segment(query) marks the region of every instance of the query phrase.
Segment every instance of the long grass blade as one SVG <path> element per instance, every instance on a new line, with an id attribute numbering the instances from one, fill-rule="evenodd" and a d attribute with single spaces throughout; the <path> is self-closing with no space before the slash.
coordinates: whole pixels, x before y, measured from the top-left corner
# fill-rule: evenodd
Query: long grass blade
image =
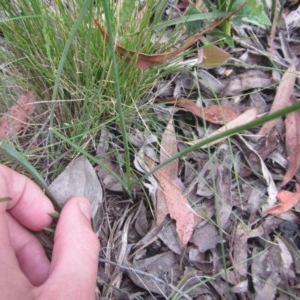
<path id="1" fill-rule="evenodd" d="M 116 57 L 114 39 L 114 34 L 111 19 L 111 11 L 109 7 L 108 1 L 104 0 L 102 1 L 107 25 L 107 30 L 108 34 L 111 38 L 109 40 L 110 56 L 111 54 L 113 75 L 115 83 L 116 103 L 116 107 L 119 119 L 119 123 L 122 135 L 123 144 L 125 157 L 126 173 L 126 180 L 128 188 L 130 188 L 130 175 L 131 171 L 130 154 L 128 141 L 127 134 L 126 125 L 123 108 L 122 99 L 120 91 L 120 85 L 118 71 L 118 67 Z"/>
<path id="2" fill-rule="evenodd" d="M 292 112 L 300 109 L 300 101 L 294 104 L 283 109 L 267 115 L 245 124 L 228 130 L 215 135 L 209 138 L 203 140 L 179 152 L 175 155 L 166 160 L 162 163 L 159 164 L 143 176 L 140 180 L 144 180 L 161 168 L 168 164 L 174 160 L 186 155 L 193 151 L 194 151 L 206 145 L 219 140 L 223 138 L 229 137 L 235 134 L 237 134 L 243 131 L 263 124 L 274 119 L 284 116 Z"/>
<path id="3" fill-rule="evenodd" d="M 2 141 L 1 143 L 0 141 L 0 152 L 9 157 L 20 164 L 33 178 L 35 182 L 39 185 L 41 189 L 45 190 L 46 193 L 49 197 L 56 208 L 58 208 L 59 207 L 56 200 L 55 199 L 48 190 L 47 184 L 45 180 L 44 179 L 34 167 L 28 161 L 25 157 L 12 146 L 6 142 Z"/>
<path id="4" fill-rule="evenodd" d="M 118 181 L 129 194 L 129 191 L 127 187 L 127 184 L 116 174 L 109 168 L 100 160 L 95 157 L 80 147 L 69 139 L 65 137 L 65 136 L 55 129 L 54 128 L 50 128 L 50 130 L 53 134 L 59 138 L 64 142 L 68 144 L 77 151 L 86 157 L 93 162 L 99 165 L 104 169 Z"/>

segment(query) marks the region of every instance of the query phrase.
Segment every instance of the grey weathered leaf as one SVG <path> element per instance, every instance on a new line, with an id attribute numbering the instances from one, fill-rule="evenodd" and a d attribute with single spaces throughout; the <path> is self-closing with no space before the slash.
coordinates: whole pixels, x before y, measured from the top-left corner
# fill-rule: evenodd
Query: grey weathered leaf
<path id="1" fill-rule="evenodd" d="M 138 286 L 143 288 L 147 287 L 147 290 L 165 296 L 171 294 L 172 290 L 172 285 L 175 285 L 180 276 L 182 272 L 180 271 L 178 259 L 174 253 L 170 252 L 166 252 L 148 258 L 139 260 L 134 262 L 132 266 L 132 271 L 128 271 L 128 275 L 133 282 Z"/>
<path id="2" fill-rule="evenodd" d="M 231 78 L 228 83 L 225 87 L 222 93 L 223 96 L 231 96 L 238 95 L 249 89 L 261 88 L 265 88 L 270 86 L 272 82 L 271 80 L 271 76 L 266 73 L 259 70 L 250 70 L 238 75 Z"/>
<path id="3" fill-rule="evenodd" d="M 207 223 L 203 226 L 196 226 L 196 227 L 191 238 L 190 242 L 197 246 L 198 250 L 202 253 L 210 249 L 215 248 L 217 244 L 221 242 L 221 240 L 218 232 L 216 228 L 216 227 L 209 223 Z"/>
<path id="4" fill-rule="evenodd" d="M 77 196 L 84 196 L 90 201 L 92 209 L 92 217 L 95 231 L 98 231 L 99 224 L 100 218 L 100 208 L 103 201 L 103 191 L 101 185 L 97 176 L 92 166 L 88 160 L 83 155 L 70 163 L 67 167 L 54 181 L 49 187 L 49 190 L 55 198 L 57 202 L 61 207 L 71 198 Z"/>

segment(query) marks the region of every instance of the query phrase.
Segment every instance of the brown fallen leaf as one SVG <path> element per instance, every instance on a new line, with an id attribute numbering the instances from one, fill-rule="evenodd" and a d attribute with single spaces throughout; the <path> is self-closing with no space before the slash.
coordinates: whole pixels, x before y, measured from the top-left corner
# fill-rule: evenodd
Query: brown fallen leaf
<path id="1" fill-rule="evenodd" d="M 178 170 L 178 160 L 174 160 L 174 161 L 158 170 L 154 174 L 160 184 L 161 190 L 161 196 L 160 201 L 164 200 L 166 205 L 162 205 L 161 207 L 166 207 L 168 211 L 162 213 L 165 217 L 169 213 L 172 219 L 176 220 L 176 229 L 182 248 L 185 249 L 191 237 L 197 220 L 197 216 L 190 206 L 189 202 L 183 194 L 179 185 L 177 176 Z M 177 153 L 177 142 L 172 118 L 168 124 L 165 131 L 162 136 L 160 152 L 160 163 Z M 159 211 L 157 214 L 162 214 Z"/>
<path id="2" fill-rule="evenodd" d="M 227 20 L 238 11 L 242 8 L 243 4 L 235 10 L 198 33 L 187 38 L 181 47 L 178 48 L 169 52 L 154 54 L 137 53 L 134 51 L 128 50 L 123 47 L 117 43 L 115 47 L 118 54 L 125 57 L 126 62 L 130 62 L 132 59 L 136 59 L 136 66 L 141 69 L 145 70 L 165 61 L 175 57 L 187 50 L 197 42 L 199 38 L 209 31 L 215 28 Z M 216 63 L 213 60 L 215 55 L 215 60 L 224 62 L 224 58 L 226 61 L 230 56 L 229 54 L 215 46 L 209 46 L 205 51 L 203 64 L 205 64 L 205 54 L 208 58 L 208 65 L 212 66 Z M 109 36 L 97 17 L 94 17 L 94 23 L 95 23 L 106 42 L 108 42 Z"/>
<path id="3" fill-rule="evenodd" d="M 156 224 L 158 225 L 162 224 L 166 217 L 169 213 L 167 204 L 165 199 L 163 190 L 160 188 L 158 188 L 156 194 L 155 214 Z M 149 168 L 150 170 L 153 169 L 156 165 L 155 161 L 150 158 L 151 157 L 146 156 L 145 155 L 144 160 L 146 164 Z"/>
<path id="4" fill-rule="evenodd" d="M 11 106 L 9 112 L 5 113 L 0 119 L 0 139 L 5 139 L 11 137 L 22 130 L 24 123 L 26 123 L 28 119 L 33 113 L 35 109 L 36 105 L 36 96 L 30 91 L 28 94 L 20 96 L 15 104 Z"/>
<path id="5" fill-rule="evenodd" d="M 173 123 L 173 119 L 171 118 L 166 127 L 164 132 L 162 136 L 162 139 L 160 145 L 160 162 L 163 162 L 178 152 L 177 145 L 177 140 L 175 130 Z M 170 163 L 161 169 L 165 176 L 174 180 L 178 177 L 178 159 L 175 159 Z"/>
<path id="6" fill-rule="evenodd" d="M 284 108 L 289 105 L 290 98 L 293 92 L 294 87 L 296 78 L 296 59 L 293 59 L 291 66 L 287 69 L 282 78 L 277 90 L 273 103 L 271 108 L 270 113 L 277 111 Z M 276 126 L 278 119 L 275 119 L 264 124 L 258 133 L 258 135 L 268 135 L 272 128 Z"/>
<path id="7" fill-rule="evenodd" d="M 213 68 L 219 66 L 223 64 L 230 58 L 231 58 L 231 55 L 222 49 L 214 45 L 207 45 L 209 46 L 204 46 L 198 51 L 202 51 L 201 56 L 204 58 L 201 62 L 201 66 L 208 68 Z"/>
<path id="8" fill-rule="evenodd" d="M 203 140 L 207 139 L 227 130 L 240 126 L 256 119 L 257 113 L 257 112 L 256 108 L 253 108 L 246 111 L 220 128 L 209 135 L 201 139 L 196 140 L 189 142 L 185 142 L 186 144 L 191 145 L 197 144 Z M 223 138 L 218 140 L 201 147 L 203 149 L 213 145 L 226 138 Z"/>
<path id="9" fill-rule="evenodd" d="M 293 112 L 288 115 L 285 120 L 285 128 L 286 132 L 285 137 L 285 141 L 287 156 L 289 163 L 288 168 L 284 177 L 281 185 L 283 186 L 287 184 L 297 172 L 300 166 L 300 129 L 299 131 L 300 125 L 300 110 Z M 290 98 L 290 104 L 296 103 L 296 99 L 293 95 Z"/>
<path id="10" fill-rule="evenodd" d="M 300 199 L 300 184 L 296 182 L 296 192 L 292 192 L 285 190 L 278 192 L 277 197 L 279 204 L 268 209 L 264 211 L 264 214 L 278 215 L 286 212 L 293 208 L 299 201 Z"/>
<path id="11" fill-rule="evenodd" d="M 223 125 L 229 122 L 238 117 L 242 112 L 237 108 L 227 106 L 215 105 L 211 105 L 207 107 L 200 107 L 194 102 L 188 99 L 182 98 L 174 98 L 170 97 L 156 100 L 160 102 L 162 101 L 166 101 L 169 103 L 173 103 L 177 106 L 181 107 L 189 111 L 198 117 L 202 118 L 209 122 L 220 125 Z"/>

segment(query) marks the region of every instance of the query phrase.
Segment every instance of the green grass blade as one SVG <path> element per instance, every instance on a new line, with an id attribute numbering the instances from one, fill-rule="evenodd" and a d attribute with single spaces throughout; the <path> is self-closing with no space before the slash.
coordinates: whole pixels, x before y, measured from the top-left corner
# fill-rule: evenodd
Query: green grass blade
<path id="1" fill-rule="evenodd" d="M 59 207 L 56 200 L 55 199 L 48 190 L 46 181 L 44 179 L 39 173 L 28 161 L 25 157 L 12 146 L 6 142 L 2 141 L 1 143 L 0 141 L 0 152 L 9 157 L 20 164 L 33 178 L 35 182 L 39 185 L 41 189 L 45 190 L 45 191 L 57 209 Z"/>
<path id="2" fill-rule="evenodd" d="M 93 3 L 93 0 L 87 0 L 83 6 L 77 19 L 73 26 L 69 36 L 67 40 L 60 60 L 58 67 L 54 85 L 53 90 L 52 96 L 53 104 L 57 98 L 59 86 L 63 69 L 64 65 L 66 61 L 68 52 L 75 37 L 76 33 L 86 14 L 91 7 Z M 53 109 L 52 112 L 54 111 Z"/>
<path id="3" fill-rule="evenodd" d="M 197 14 L 189 15 L 166 21 L 162 23 L 160 23 L 152 27 L 152 29 L 163 29 L 167 27 L 176 25 L 185 24 L 189 22 L 192 22 L 204 20 L 208 20 L 221 18 L 226 16 L 229 13 L 223 12 L 218 12 L 200 13 L 200 12 Z"/>
<path id="4" fill-rule="evenodd" d="M 118 181 L 129 194 L 129 192 L 126 183 L 116 174 L 109 168 L 100 160 L 93 156 L 73 142 L 69 139 L 67 138 L 54 128 L 50 128 L 50 130 L 53 134 L 59 138 L 64 142 L 68 144 L 78 152 L 85 156 L 86 157 L 93 162 L 99 165 L 104 169 Z"/>
<path id="5" fill-rule="evenodd" d="M 259 126 L 267 122 L 286 115 L 292 112 L 300 109 L 300 101 L 294 104 L 289 106 L 284 109 L 275 112 L 259 118 L 253 121 L 247 123 L 243 125 L 228 130 L 215 135 L 199 142 L 179 152 L 175 155 L 166 160 L 155 167 L 143 176 L 140 180 L 144 180 L 161 168 L 168 164 L 174 160 L 186 155 L 191 152 L 196 150 L 206 145 L 224 138 L 229 137 L 235 134 L 237 134 L 243 131 L 254 127 Z"/>
<path id="6" fill-rule="evenodd" d="M 128 188 L 130 189 L 130 176 L 131 170 L 130 153 L 127 135 L 126 125 L 123 108 L 122 99 L 120 91 L 120 86 L 118 70 L 117 60 L 116 60 L 115 45 L 113 29 L 111 19 L 111 11 L 109 7 L 108 1 L 104 0 L 102 2 L 103 4 L 104 12 L 107 25 L 107 30 L 109 37 L 109 45 L 112 62 L 113 77 L 115 82 L 116 104 L 116 109 L 118 114 L 119 120 L 119 125 L 121 130 L 124 150 L 125 157 L 126 173 L 126 180 Z"/>

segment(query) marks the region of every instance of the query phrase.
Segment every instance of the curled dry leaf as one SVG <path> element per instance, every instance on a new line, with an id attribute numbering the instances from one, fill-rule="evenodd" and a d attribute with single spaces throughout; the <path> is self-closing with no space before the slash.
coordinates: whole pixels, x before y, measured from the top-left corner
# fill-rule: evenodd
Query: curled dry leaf
<path id="1" fill-rule="evenodd" d="M 35 109 L 36 105 L 36 96 L 30 91 L 28 94 L 20 96 L 15 104 L 11 106 L 9 112 L 5 113 L 0 119 L 0 139 L 4 139 L 10 137 L 16 133 L 20 132 L 24 124 L 33 113 Z"/>
<path id="2" fill-rule="evenodd" d="M 204 29 L 198 33 L 187 38 L 181 47 L 178 48 L 169 52 L 154 54 L 137 53 L 133 51 L 128 50 L 116 43 L 116 50 L 119 55 L 125 57 L 126 62 L 130 62 L 132 60 L 136 60 L 136 66 L 141 69 L 145 70 L 165 61 L 173 58 L 177 56 L 185 51 L 195 44 L 201 36 L 202 36 L 207 32 L 215 28 L 228 19 L 237 11 L 235 10 L 223 18 L 215 22 L 210 26 Z M 207 56 L 207 66 L 215 66 L 225 62 L 230 56 L 229 54 L 215 46 L 210 46 L 206 50 L 202 50 L 205 52 L 203 56 L 203 63 L 205 66 L 206 60 L 205 56 Z M 94 16 L 94 22 L 98 28 L 100 32 L 106 41 L 108 41 L 109 37 L 106 31 L 101 24 L 98 18 Z"/>
<path id="3" fill-rule="evenodd" d="M 285 122 L 285 131 L 286 129 L 285 141 L 287 156 L 289 163 L 288 168 L 284 177 L 282 184 L 282 186 L 286 185 L 292 178 L 298 170 L 300 166 L 300 129 L 299 131 L 300 125 L 300 110 L 291 113 L 286 117 Z M 290 104 L 296 103 L 296 98 L 292 96 L 290 98 Z"/>
<path id="4" fill-rule="evenodd" d="M 235 145 L 240 149 L 243 154 L 245 159 L 247 162 L 250 169 L 258 178 L 262 178 L 263 180 L 262 182 L 267 189 L 268 198 L 263 207 L 264 210 L 272 206 L 276 203 L 276 198 L 278 191 L 271 173 L 265 163 L 264 159 L 260 155 L 248 141 L 240 135 L 235 138 Z"/>
<path id="5" fill-rule="evenodd" d="M 300 197 L 300 185 L 298 182 L 296 185 L 296 192 L 292 192 L 285 190 L 278 192 L 277 197 L 279 204 L 268 209 L 264 211 L 264 214 L 278 215 L 286 212 L 293 208 L 299 201 Z"/>

